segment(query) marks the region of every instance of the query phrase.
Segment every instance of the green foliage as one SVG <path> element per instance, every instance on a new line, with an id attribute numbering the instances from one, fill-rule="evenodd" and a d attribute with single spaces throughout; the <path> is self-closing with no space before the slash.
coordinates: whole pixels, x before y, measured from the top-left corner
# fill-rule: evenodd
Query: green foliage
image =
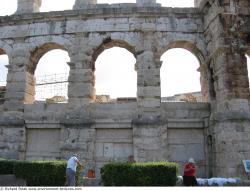
<path id="1" fill-rule="evenodd" d="M 150 162 L 146 163 L 111 163 L 107 164 L 101 169 L 101 173 L 102 183 L 106 186 L 173 186 L 176 184 L 178 167 L 177 163 L 167 162 Z"/>
<path id="2" fill-rule="evenodd" d="M 17 177 L 21 178 L 26 180 L 28 186 L 64 186 L 65 182 L 65 180 L 66 162 L 62 161 L 33 161 L 27 162 L 29 161 L 23 161 L 18 164 L 14 165 L 14 172 Z"/>
<path id="3" fill-rule="evenodd" d="M 63 186 L 65 185 L 66 177 L 66 161 L 28 161 L 6 160 L 1 160 L 0 158 L 0 174 L 14 174 L 19 178 L 26 180 L 27 186 Z M 77 180 L 80 178 L 78 177 L 75 179 Z"/>
<path id="4" fill-rule="evenodd" d="M 14 174 L 14 165 L 19 162 L 16 160 L 8 160 L 1 158 L 0 159 L 0 173 L 3 174 Z"/>

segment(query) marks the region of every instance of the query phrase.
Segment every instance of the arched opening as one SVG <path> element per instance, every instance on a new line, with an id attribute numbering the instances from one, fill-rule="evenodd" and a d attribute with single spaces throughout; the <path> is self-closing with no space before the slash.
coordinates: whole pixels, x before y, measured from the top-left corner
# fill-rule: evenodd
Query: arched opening
<path id="1" fill-rule="evenodd" d="M 0 104 L 3 104 L 4 103 L 4 99 L 6 90 L 7 79 L 7 75 L 8 71 L 6 67 L 7 66 L 9 62 L 7 54 L 3 51 L 5 50 L 0 49 Z"/>
<path id="2" fill-rule="evenodd" d="M 189 51 L 182 48 L 174 48 L 169 50 L 162 55 L 161 60 L 163 61 L 160 73 L 161 79 L 161 98 L 162 102 L 172 101 L 176 102 L 180 101 L 191 102 L 201 102 L 202 98 L 200 80 L 200 74 L 198 71 L 199 65 L 199 60 Z"/>
<path id="3" fill-rule="evenodd" d="M 35 101 L 45 101 L 48 103 L 56 103 L 67 102 L 68 96 L 68 85 L 69 67 L 67 63 L 70 59 L 68 54 L 63 47 L 57 44 L 52 43 L 48 43 L 39 48 L 33 52 L 28 69 L 29 73 L 35 76 Z"/>
<path id="4" fill-rule="evenodd" d="M 54 1 L 48 0 L 43 0 L 40 8 L 40 12 L 58 11 L 69 10 L 71 10 L 72 9 L 74 4 L 76 0 L 69 0 L 63 1 L 63 2 L 62 4 L 62 0 L 52 0 Z"/>
<path id="5" fill-rule="evenodd" d="M 6 67 L 8 65 L 9 61 L 7 54 L 1 49 L 0 50 L 0 69 L 1 73 L 0 78 L 0 86 L 5 86 L 7 82 L 7 73 L 8 71 Z"/>
<path id="6" fill-rule="evenodd" d="M 15 13 L 17 9 L 17 0 L 1 0 L 0 12 L 0 16 L 2 16 L 11 15 Z"/>
<path id="7" fill-rule="evenodd" d="M 95 78 L 96 98 L 96 102 L 109 102 L 115 99 L 120 100 L 135 100 L 136 96 L 137 84 L 137 75 L 135 70 L 135 66 L 136 60 L 134 56 L 131 52 L 132 52 L 131 48 L 117 41 L 115 42 L 111 42 L 99 47 L 96 51 L 96 55 L 94 55 L 95 67 Z"/>
<path id="8" fill-rule="evenodd" d="M 158 1 L 156 2 L 161 4 L 161 6 L 166 7 L 194 7 L 194 0 L 166 0 L 168 1 L 164 0 L 156 0 Z"/>

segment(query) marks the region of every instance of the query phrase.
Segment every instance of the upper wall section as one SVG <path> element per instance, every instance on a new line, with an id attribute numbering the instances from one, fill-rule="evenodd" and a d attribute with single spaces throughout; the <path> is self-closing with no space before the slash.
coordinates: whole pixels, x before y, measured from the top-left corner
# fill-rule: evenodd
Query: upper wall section
<path id="1" fill-rule="evenodd" d="M 98 5 L 78 10 L 59 11 L 42 13 L 24 14 L 15 14 L 11 16 L 0 17 L 0 41 L 8 42 L 9 46 L 14 47 L 20 37 L 26 42 L 21 45 L 29 45 L 25 49 L 29 52 L 34 51 L 32 45 L 37 46 L 50 42 L 59 43 L 67 49 L 71 53 L 70 47 L 76 42 L 83 43 L 81 46 L 85 46 L 83 42 L 84 39 L 90 39 L 92 35 L 95 42 L 89 42 L 93 46 L 102 44 L 103 39 L 99 39 L 93 34 L 106 35 L 108 39 L 125 41 L 135 48 L 135 53 L 140 52 L 144 37 L 150 31 L 151 41 L 155 42 L 155 46 L 159 59 L 162 54 L 170 48 L 169 44 L 176 42 L 182 42 L 180 44 L 185 44 L 184 42 L 188 42 L 184 46 L 173 48 L 186 48 L 196 55 L 202 63 L 202 57 L 206 57 L 206 46 L 203 37 L 203 13 L 197 8 L 172 8 L 153 6 L 145 7 L 141 7 L 128 4 Z M 187 45 L 191 43 L 196 46 L 197 50 Z M 87 46 L 91 49 L 96 47 Z M 145 43 L 143 46 L 147 46 Z M 93 54 L 91 52 L 87 54 Z M 134 39 L 130 36 L 132 35 Z"/>
<path id="2" fill-rule="evenodd" d="M 17 0 L 18 4 L 17 10 L 16 12 L 17 14 L 28 13 L 39 12 L 40 8 L 41 5 L 43 0 Z M 80 9 L 97 5 L 97 0 L 75 0 L 75 5 L 74 3 L 73 9 Z M 158 4 L 157 5 L 156 0 L 136 0 L 136 4 L 133 4 L 140 7 L 145 7 L 160 6 L 160 4 Z M 127 2 L 126 5 L 128 5 Z"/>
<path id="3" fill-rule="evenodd" d="M 202 19 L 203 15 L 197 8 L 178 8 L 156 7 L 139 7 L 120 4 L 116 4 L 112 5 L 97 5 L 89 8 L 78 10 L 59 11 L 42 13 L 24 14 L 0 17 L 0 22 L 1 30 L 5 30 L 8 27 L 18 26 L 18 30 L 9 30 L 4 33 L 1 33 L 1 38 L 16 37 L 16 32 L 19 36 L 34 35 L 28 33 L 31 32 L 35 35 L 41 35 L 41 31 L 34 31 L 34 29 L 39 27 L 34 23 L 49 23 L 53 22 L 58 25 L 54 26 L 54 31 L 50 30 L 46 32 L 52 35 L 52 32 L 60 33 L 75 32 L 91 32 L 106 31 L 108 27 L 110 31 L 133 31 L 137 30 L 156 31 L 169 31 L 192 32 L 203 32 L 203 23 Z M 123 28 L 116 29 L 113 19 L 116 18 L 125 18 Z M 30 27 L 21 32 L 18 25 L 25 25 Z M 69 22 L 75 22 L 76 20 L 81 25 L 76 25 L 73 29 Z M 98 23 L 92 23 L 94 19 L 100 19 Z M 44 26 L 43 35 L 46 30 L 46 26 Z M 154 18 L 154 20 L 149 20 L 149 18 Z M 139 22 L 143 20 L 143 24 Z M 93 27 L 85 27 L 88 25 Z M 59 30 L 63 28 L 63 32 Z"/>

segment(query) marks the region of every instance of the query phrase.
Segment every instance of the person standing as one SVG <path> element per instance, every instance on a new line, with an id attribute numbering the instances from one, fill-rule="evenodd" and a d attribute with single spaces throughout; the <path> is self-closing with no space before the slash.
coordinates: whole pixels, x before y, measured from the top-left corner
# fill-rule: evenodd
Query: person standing
<path id="1" fill-rule="evenodd" d="M 82 166 L 80 162 L 77 157 L 78 157 L 77 154 L 73 154 L 69 159 L 67 162 L 66 175 L 66 185 L 69 186 L 75 186 L 75 178 L 77 165 Z"/>
<path id="2" fill-rule="evenodd" d="M 195 176 L 196 170 L 195 166 L 195 162 L 193 158 L 190 158 L 188 162 L 184 164 L 183 182 L 184 186 L 197 186 L 197 181 Z"/>

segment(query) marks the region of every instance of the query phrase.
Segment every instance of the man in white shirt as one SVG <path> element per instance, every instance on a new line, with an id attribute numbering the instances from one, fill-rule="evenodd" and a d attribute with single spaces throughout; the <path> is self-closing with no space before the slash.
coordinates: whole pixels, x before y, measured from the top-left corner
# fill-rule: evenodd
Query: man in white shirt
<path id="1" fill-rule="evenodd" d="M 78 157 L 77 154 L 73 154 L 69 159 L 67 162 L 66 175 L 66 185 L 69 186 L 75 186 L 75 177 L 77 165 L 78 165 L 82 166 L 80 162 L 77 157 Z"/>

